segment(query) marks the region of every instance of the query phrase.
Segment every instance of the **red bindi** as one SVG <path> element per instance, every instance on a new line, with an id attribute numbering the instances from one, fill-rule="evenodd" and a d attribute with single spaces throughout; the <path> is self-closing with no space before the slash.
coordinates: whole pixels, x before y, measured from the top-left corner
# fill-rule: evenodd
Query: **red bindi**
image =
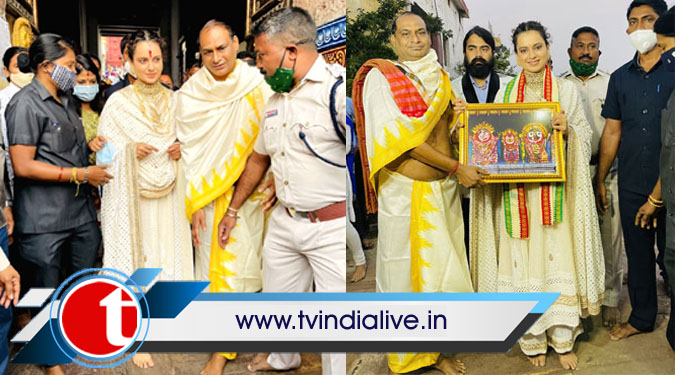
<path id="1" fill-rule="evenodd" d="M 149 50 L 149 56 L 152 57 L 152 52 L 153 51 Z"/>

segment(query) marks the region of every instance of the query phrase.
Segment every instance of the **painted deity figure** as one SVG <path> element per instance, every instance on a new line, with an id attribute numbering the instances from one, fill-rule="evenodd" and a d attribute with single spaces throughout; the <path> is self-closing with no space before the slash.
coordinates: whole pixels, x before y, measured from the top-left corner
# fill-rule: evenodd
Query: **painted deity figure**
<path id="1" fill-rule="evenodd" d="M 521 161 L 520 152 L 520 140 L 518 134 L 514 129 L 508 129 L 502 133 L 502 156 L 505 162 L 511 164 L 517 163 Z"/>
<path id="2" fill-rule="evenodd" d="M 494 128 L 486 122 L 482 122 L 473 128 L 473 136 L 471 140 L 472 146 L 471 164 L 476 165 L 483 165 L 496 164 L 498 160 L 498 151 L 497 153 L 498 138 L 494 134 Z"/>
<path id="3" fill-rule="evenodd" d="M 546 148 L 548 142 L 549 136 L 547 129 L 540 123 L 530 123 L 525 126 L 520 136 L 524 145 L 525 155 L 529 163 L 546 163 L 550 161 L 549 155 Z"/>

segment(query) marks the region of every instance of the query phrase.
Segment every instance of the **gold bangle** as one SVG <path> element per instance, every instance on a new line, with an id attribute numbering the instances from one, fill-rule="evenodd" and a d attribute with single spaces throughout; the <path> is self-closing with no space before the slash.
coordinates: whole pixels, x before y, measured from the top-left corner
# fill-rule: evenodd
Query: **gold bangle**
<path id="1" fill-rule="evenodd" d="M 654 199 L 650 196 L 648 198 L 648 202 L 655 207 L 656 207 L 660 208 L 664 206 L 663 201 L 659 201 Z"/>
<path id="2" fill-rule="evenodd" d="M 659 200 L 655 198 L 650 194 L 648 197 L 648 199 L 652 201 L 656 204 L 662 204 L 664 203 L 663 200 Z"/>
<path id="3" fill-rule="evenodd" d="M 663 204 L 657 204 L 653 202 L 651 201 L 653 200 L 648 199 L 648 203 L 654 207 L 657 208 L 662 208 L 663 206 Z"/>

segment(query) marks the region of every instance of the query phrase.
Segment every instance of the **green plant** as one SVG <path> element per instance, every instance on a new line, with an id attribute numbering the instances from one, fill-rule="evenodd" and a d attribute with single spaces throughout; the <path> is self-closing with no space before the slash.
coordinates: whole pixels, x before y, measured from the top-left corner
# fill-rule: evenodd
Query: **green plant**
<path id="1" fill-rule="evenodd" d="M 498 73 L 511 76 L 515 76 L 517 73 L 515 67 L 511 65 L 509 60 L 510 52 L 508 48 L 503 45 L 499 45 L 499 46 L 495 48 L 494 59 L 495 57 L 495 68 Z"/>

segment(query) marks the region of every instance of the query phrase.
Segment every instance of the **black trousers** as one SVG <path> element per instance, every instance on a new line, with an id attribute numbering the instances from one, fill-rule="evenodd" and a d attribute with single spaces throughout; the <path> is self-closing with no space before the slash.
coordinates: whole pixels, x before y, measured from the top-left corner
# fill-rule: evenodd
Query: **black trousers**
<path id="1" fill-rule="evenodd" d="M 656 259 L 654 251 L 655 241 L 660 254 L 665 254 L 665 211 L 661 211 L 657 216 L 657 229 L 643 229 L 635 225 L 635 218 L 639 209 L 647 200 L 647 196 L 619 189 L 619 201 L 621 220 L 628 266 L 628 290 L 632 311 L 628 321 L 632 326 L 640 331 L 647 332 L 653 331 L 657 313 L 656 273 L 655 269 Z"/>
<path id="2" fill-rule="evenodd" d="M 20 256 L 25 260 L 25 266 L 31 268 L 27 275 L 35 275 L 30 281 L 30 287 L 40 287 L 57 288 L 64 277 L 83 269 L 94 267 L 97 251 L 101 242 L 101 233 L 96 221 L 92 222 L 64 231 L 45 233 L 17 234 L 16 239 L 19 249 Z M 63 264 L 67 269 L 62 269 Z"/>
<path id="3" fill-rule="evenodd" d="M 670 317 L 669 322 L 667 327 L 666 336 L 669 343 L 672 349 L 675 350 L 675 277 L 670 277 L 669 281 L 671 293 L 671 302 Z M 675 276 L 675 248 L 666 248 L 664 256 L 664 262 L 666 270 L 669 274 Z M 666 230 L 675 230 L 675 227 L 671 227 Z"/>

